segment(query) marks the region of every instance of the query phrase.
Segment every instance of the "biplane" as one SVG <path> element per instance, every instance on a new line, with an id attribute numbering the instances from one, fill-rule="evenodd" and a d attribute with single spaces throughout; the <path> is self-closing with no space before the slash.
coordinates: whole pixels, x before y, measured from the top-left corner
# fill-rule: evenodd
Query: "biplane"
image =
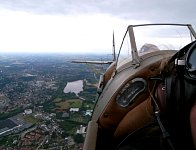
<path id="1" fill-rule="evenodd" d="M 190 24 L 141 24 L 139 25 L 129 25 L 126 30 L 116 59 L 112 61 L 104 74 L 100 78 L 99 84 L 97 88 L 97 93 L 96 102 L 91 119 L 89 121 L 83 149 L 86 150 L 97 150 L 110 149 L 121 150 L 125 149 L 136 150 L 152 149 L 150 150 L 181 149 L 196 149 L 196 40 L 196 34 L 193 28 Z"/>

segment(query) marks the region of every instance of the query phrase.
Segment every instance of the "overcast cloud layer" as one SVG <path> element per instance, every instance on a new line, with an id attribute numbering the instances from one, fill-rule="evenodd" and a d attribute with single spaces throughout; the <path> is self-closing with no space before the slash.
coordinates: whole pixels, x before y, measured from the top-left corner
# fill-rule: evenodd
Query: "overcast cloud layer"
<path id="1" fill-rule="evenodd" d="M 195 0 L 188 0 L 190 1 L 184 0 L 108 0 L 104 1 L 94 0 L 41 0 L 0 0 L 0 8 L 4 8 L 14 10 L 18 10 L 41 14 L 51 14 L 72 15 L 83 14 L 104 13 L 109 14 L 123 18 L 145 20 L 149 20 L 152 22 L 170 22 L 191 23 L 194 25 L 196 24 L 196 20 L 193 18 L 196 13 L 195 4 Z"/>
<path id="2" fill-rule="evenodd" d="M 188 0 L 190 1 L 184 0 L 105 0 L 99 1 L 101 0 L 0 0 L 0 13 L 4 11 L 23 12 L 34 15 L 48 15 L 66 17 L 66 16 L 75 18 L 76 20 L 78 16 L 94 16 L 92 15 L 99 16 L 106 16 L 106 20 L 108 16 L 112 18 L 116 18 L 116 22 L 121 21 L 126 21 L 135 20 L 142 23 L 186 23 L 191 24 L 196 28 L 196 21 L 195 16 L 196 12 L 195 5 L 195 0 Z M 92 25 L 92 22 L 88 22 L 88 24 Z M 110 34 L 113 29 L 111 26 Z M 89 32 L 93 32 L 90 29 Z M 132 24 L 132 22 L 129 23 Z"/>

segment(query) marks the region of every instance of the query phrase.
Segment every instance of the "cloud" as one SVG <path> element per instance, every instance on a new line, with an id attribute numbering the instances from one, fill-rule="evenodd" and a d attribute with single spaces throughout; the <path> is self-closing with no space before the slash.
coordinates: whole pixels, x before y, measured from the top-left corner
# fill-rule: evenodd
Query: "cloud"
<path id="1" fill-rule="evenodd" d="M 112 42 L 111 39 L 113 30 L 115 30 L 116 40 L 116 45 L 118 46 L 118 41 L 121 42 L 126 26 L 130 24 L 151 23 L 189 23 L 196 27 L 196 21 L 194 17 L 196 10 L 194 7 L 194 0 L 189 0 L 189 3 L 185 0 L 149 0 L 151 1 L 143 0 L 108 0 L 106 1 L 94 0 L 22 0 L 0 0 L 0 14 L 1 18 L 0 31 L 0 38 L 2 42 L 0 49 L 13 49 L 17 47 L 24 50 L 28 49 L 37 50 L 41 49 L 47 51 L 57 49 L 65 51 L 69 50 L 78 51 L 82 49 L 89 52 L 92 51 L 111 49 Z"/>
<path id="2" fill-rule="evenodd" d="M 189 0 L 188 4 L 186 0 L 153 0 L 149 1 L 143 0 L 108 0 L 106 1 L 92 0 L 41 0 L 43 1 L 37 0 L 5 0 L 7 1 L 2 0 L 0 1 L 1 5 L 0 7 L 3 7 L 11 9 L 30 11 L 40 13 L 56 13 L 61 13 L 66 14 L 66 12 L 71 12 L 69 13 L 76 12 L 81 13 L 92 12 L 90 13 L 96 12 L 100 12 L 114 14 L 124 14 L 139 13 L 148 14 L 149 10 L 151 12 L 168 12 L 170 13 L 172 11 L 177 12 L 181 12 L 185 13 L 195 9 L 194 8 L 194 0 Z"/>
<path id="3" fill-rule="evenodd" d="M 90 14 L 98 14 L 96 13 L 105 14 L 109 14 L 121 18 L 131 20 L 129 19 L 136 20 L 147 20 L 153 22 L 161 22 L 190 23 L 196 26 L 196 20 L 194 19 L 194 15 L 196 12 L 195 5 L 194 7 L 195 0 L 150 0 L 151 1 L 143 0 L 106 0 L 108 1 L 93 0 L 40 0 L 0 0 L 0 7 L 3 8 L 20 11 L 24 11 L 32 13 L 40 14 L 67 15 Z"/>
<path id="4" fill-rule="evenodd" d="M 0 47 L 0 51 L 20 51 L 24 52 L 27 51 L 40 52 L 38 51 L 47 52 L 53 51 L 58 52 L 87 52 L 91 53 L 100 52 L 104 52 L 111 53 L 112 37 L 112 32 L 114 28 L 119 29 L 116 31 L 124 31 L 119 34 L 121 38 L 124 33 L 126 21 L 107 15 L 96 14 L 92 15 L 79 15 L 74 17 L 70 15 L 64 16 L 31 14 L 23 12 L 4 11 L 0 13 L 1 18 L 0 31 L 0 39 L 1 43 Z M 117 40 L 121 42 L 121 39 Z M 117 24 L 120 22 L 120 25 Z"/>

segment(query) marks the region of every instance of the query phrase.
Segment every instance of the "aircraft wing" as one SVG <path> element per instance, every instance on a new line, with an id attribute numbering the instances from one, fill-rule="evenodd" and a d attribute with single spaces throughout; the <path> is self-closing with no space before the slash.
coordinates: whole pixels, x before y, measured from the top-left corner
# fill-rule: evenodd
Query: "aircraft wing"
<path id="1" fill-rule="evenodd" d="M 74 63 L 82 63 L 95 64 L 110 64 L 114 62 L 115 61 L 85 61 L 81 60 L 83 61 L 78 60 L 75 60 L 71 62 Z"/>

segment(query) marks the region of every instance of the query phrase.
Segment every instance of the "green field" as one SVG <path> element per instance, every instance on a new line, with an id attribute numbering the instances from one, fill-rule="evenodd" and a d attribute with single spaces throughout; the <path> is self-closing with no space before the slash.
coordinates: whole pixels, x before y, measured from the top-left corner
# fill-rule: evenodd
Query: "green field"
<path id="1" fill-rule="evenodd" d="M 34 124 L 38 123 L 39 119 L 34 118 L 32 115 L 26 115 L 28 116 L 24 116 L 23 118 L 26 122 L 30 122 L 30 123 Z"/>
<path id="2" fill-rule="evenodd" d="M 57 102 L 55 102 L 55 106 L 56 105 L 58 109 L 63 109 L 64 110 L 68 109 L 72 107 L 77 108 L 81 108 L 82 106 L 82 100 L 77 99 L 74 99 L 70 100 L 63 101 Z"/>

